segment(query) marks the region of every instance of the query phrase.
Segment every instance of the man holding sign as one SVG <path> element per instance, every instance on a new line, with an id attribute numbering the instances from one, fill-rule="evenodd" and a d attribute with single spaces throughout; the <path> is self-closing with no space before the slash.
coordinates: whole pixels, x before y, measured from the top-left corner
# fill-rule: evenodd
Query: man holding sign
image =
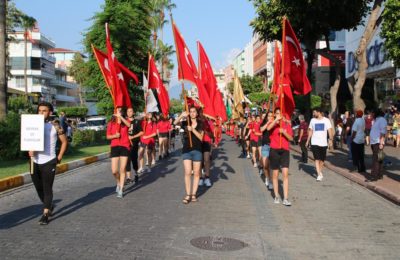
<path id="1" fill-rule="evenodd" d="M 63 130 L 59 124 L 49 121 L 51 115 L 53 111 L 53 106 L 47 102 L 43 102 L 38 105 L 38 114 L 44 116 L 44 147 L 43 151 L 29 151 L 29 155 L 33 161 L 33 166 L 31 178 L 40 199 L 44 206 L 43 214 L 39 222 L 42 225 L 47 225 L 49 221 L 49 216 L 51 216 L 53 207 L 52 203 L 53 197 L 53 184 L 56 172 L 56 165 L 61 162 L 63 155 L 66 150 L 68 142 Z M 61 143 L 61 148 L 57 157 L 56 152 L 56 147 L 57 139 L 59 139 Z"/>

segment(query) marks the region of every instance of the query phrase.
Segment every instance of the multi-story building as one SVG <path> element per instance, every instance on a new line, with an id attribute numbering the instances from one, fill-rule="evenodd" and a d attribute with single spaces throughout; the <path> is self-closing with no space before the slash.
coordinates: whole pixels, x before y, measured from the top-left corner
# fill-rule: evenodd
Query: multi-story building
<path id="1" fill-rule="evenodd" d="M 268 83 L 273 80 L 273 62 L 274 45 L 270 42 L 265 42 L 259 38 L 258 34 L 253 35 L 253 70 L 254 76 L 259 76 L 263 79 L 264 87 L 264 91 L 268 92 Z"/>
<path id="2" fill-rule="evenodd" d="M 55 43 L 47 37 L 41 33 L 37 28 L 28 33 L 29 40 L 25 41 L 24 32 L 18 31 L 8 35 L 15 40 L 9 43 L 8 52 L 9 50 L 9 63 L 11 76 L 8 83 L 9 92 L 17 91 L 19 93 L 26 93 L 31 96 L 37 96 L 39 101 L 46 101 L 52 103 L 55 107 L 60 106 L 72 106 L 77 104 L 77 99 L 72 90 L 77 88 L 76 84 L 67 81 L 67 72 L 65 68 L 60 68 L 56 67 L 56 58 L 50 55 L 48 51 L 55 47 Z M 25 80 L 25 73 L 26 75 L 26 83 Z"/>
<path id="3" fill-rule="evenodd" d="M 251 42 L 246 45 L 246 47 L 233 59 L 232 64 L 234 70 L 237 74 L 240 78 L 241 77 L 245 75 L 253 76 L 253 43 Z"/>

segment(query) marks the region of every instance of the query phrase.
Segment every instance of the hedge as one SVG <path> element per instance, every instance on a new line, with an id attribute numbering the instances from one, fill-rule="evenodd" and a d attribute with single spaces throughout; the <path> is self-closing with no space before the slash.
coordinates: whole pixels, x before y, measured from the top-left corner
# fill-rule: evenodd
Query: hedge
<path id="1" fill-rule="evenodd" d="M 93 130 L 74 130 L 71 145 L 74 147 L 83 146 L 87 146 L 97 144 L 103 144 L 107 142 L 106 135 L 106 130 L 97 131 Z"/>
<path id="2" fill-rule="evenodd" d="M 65 112 L 66 116 L 69 117 L 84 117 L 86 116 L 88 112 L 88 108 L 86 107 L 58 107 L 57 110 L 58 113 L 63 112 L 61 111 Z"/>

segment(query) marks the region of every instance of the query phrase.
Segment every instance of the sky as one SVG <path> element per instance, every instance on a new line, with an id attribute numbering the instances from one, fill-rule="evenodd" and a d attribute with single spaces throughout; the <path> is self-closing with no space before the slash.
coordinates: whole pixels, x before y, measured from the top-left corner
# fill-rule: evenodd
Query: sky
<path id="1" fill-rule="evenodd" d="M 250 41 L 252 36 L 252 28 L 248 25 L 254 16 L 254 9 L 251 2 L 247 0 L 172 0 L 177 6 L 173 11 L 174 20 L 185 40 L 196 62 L 197 58 L 196 40 L 201 42 L 207 53 L 214 69 L 224 68 Z M 21 10 L 28 15 L 32 16 L 38 21 L 41 32 L 56 43 L 56 47 L 82 51 L 82 45 L 83 33 L 92 25 L 90 19 L 97 12 L 101 11 L 105 0 L 13 0 L 17 8 Z M 171 97 L 179 97 L 179 90 L 177 78 L 177 66 L 175 66 L 171 82 Z M 169 44 L 174 45 L 170 22 L 164 29 L 164 41 Z M 176 55 L 172 59 L 176 64 Z"/>

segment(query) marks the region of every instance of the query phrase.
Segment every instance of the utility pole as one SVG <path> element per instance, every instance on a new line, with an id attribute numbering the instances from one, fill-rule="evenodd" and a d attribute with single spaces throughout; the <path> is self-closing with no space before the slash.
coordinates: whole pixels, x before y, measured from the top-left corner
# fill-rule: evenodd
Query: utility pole
<path id="1" fill-rule="evenodd" d="M 6 67 L 6 40 L 7 36 L 6 29 L 6 16 L 7 0 L 0 0 L 0 120 L 5 119 L 7 112 L 7 88 Z"/>

